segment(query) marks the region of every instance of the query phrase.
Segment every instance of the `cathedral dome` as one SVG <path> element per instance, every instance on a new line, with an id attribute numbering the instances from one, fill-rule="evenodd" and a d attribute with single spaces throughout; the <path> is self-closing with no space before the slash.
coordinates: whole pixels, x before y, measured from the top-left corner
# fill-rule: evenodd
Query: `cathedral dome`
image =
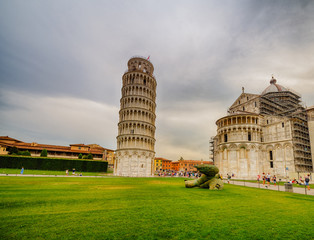
<path id="1" fill-rule="evenodd" d="M 273 92 L 279 92 L 288 91 L 288 89 L 276 83 L 277 81 L 272 75 L 272 79 L 270 81 L 270 86 L 267 87 L 262 93 L 262 95 Z"/>

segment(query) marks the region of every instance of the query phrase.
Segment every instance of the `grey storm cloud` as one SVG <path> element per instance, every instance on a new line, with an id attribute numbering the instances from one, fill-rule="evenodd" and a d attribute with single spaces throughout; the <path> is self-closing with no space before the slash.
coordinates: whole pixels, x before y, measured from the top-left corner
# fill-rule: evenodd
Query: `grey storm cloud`
<path id="1" fill-rule="evenodd" d="M 88 143 L 96 143 L 115 150 L 116 142 L 119 102 L 121 95 L 121 78 L 127 67 L 127 60 L 134 55 L 149 56 L 154 65 L 157 82 L 157 112 L 156 155 L 175 160 L 181 156 L 187 159 L 208 159 L 208 140 L 216 131 L 215 121 L 226 114 L 227 109 L 239 95 L 243 86 L 246 92 L 259 93 L 268 86 L 272 73 L 276 77 L 279 83 L 301 93 L 305 102 L 309 105 L 313 105 L 314 99 L 314 53 L 314 1 L 272 0 L 207 1 L 203 0 L 191 1 L 142 0 L 128 1 L 74 1 L 39 1 L 35 0 L 25 1 L 11 0 L 0 2 L 0 135 L 7 135 L 26 141 L 36 141 L 53 144 Z"/>

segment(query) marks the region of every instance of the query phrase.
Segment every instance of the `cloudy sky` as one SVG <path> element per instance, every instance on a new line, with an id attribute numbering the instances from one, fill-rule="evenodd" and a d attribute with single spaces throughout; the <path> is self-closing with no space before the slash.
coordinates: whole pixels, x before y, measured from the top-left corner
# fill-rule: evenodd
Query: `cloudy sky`
<path id="1" fill-rule="evenodd" d="M 236 1 L 204 0 L 187 1 L 181 0 L 124 0 L 46 0 L 1 0 L 0 8 L 0 135 L 13 137 L 22 141 L 61 145 L 77 143 L 95 143 L 107 148 L 116 149 L 117 127 L 122 75 L 127 68 L 127 61 L 134 55 L 149 56 L 154 66 L 157 85 L 156 156 L 176 160 L 182 158 L 209 160 L 209 138 L 216 133 L 215 121 L 226 114 L 227 109 L 240 94 L 242 85 L 247 93 L 261 93 L 268 85 L 273 73 L 278 83 L 299 92 L 307 106 L 314 106 L 314 1 L 274 0 L 240 0 Z"/>

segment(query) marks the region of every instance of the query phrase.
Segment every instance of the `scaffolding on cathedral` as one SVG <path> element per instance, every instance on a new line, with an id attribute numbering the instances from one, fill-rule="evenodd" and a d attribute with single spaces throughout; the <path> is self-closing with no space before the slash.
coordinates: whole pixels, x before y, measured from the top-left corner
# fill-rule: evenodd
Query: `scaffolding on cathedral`
<path id="1" fill-rule="evenodd" d="M 292 122 L 292 135 L 294 146 L 294 151 L 296 171 L 299 172 L 312 172 L 313 170 L 311 155 L 310 140 L 307 119 L 306 109 L 302 105 L 300 98 L 300 95 L 296 93 L 289 90 L 290 91 L 274 92 L 267 93 L 261 96 L 261 101 L 260 114 L 282 116 L 288 117 Z"/>

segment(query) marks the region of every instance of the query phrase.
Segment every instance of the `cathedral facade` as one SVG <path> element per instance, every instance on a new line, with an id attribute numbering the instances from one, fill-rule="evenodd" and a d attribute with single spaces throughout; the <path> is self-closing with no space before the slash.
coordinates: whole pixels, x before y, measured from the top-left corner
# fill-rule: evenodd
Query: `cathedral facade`
<path id="1" fill-rule="evenodd" d="M 154 68 L 151 62 L 147 59 L 140 57 L 132 57 L 128 62 L 128 69 L 124 74 L 122 78 L 122 96 L 120 102 L 119 120 L 118 127 L 117 146 L 114 170 L 114 174 L 118 176 L 141 177 L 145 177 L 152 176 L 153 172 L 155 153 L 154 149 L 155 143 L 155 121 L 156 117 L 155 113 L 156 105 L 156 80 L 153 74 Z"/>
<path id="2" fill-rule="evenodd" d="M 256 179 L 257 175 L 268 174 L 275 175 L 279 178 L 291 178 L 301 176 L 313 172 L 313 167 L 311 153 L 309 130 L 306 110 L 301 103 L 301 98 L 299 94 L 282 86 L 277 83 L 276 79 L 272 78 L 268 87 L 260 94 L 253 94 L 245 93 L 243 88 L 242 93 L 228 110 L 228 115 L 217 120 L 217 134 L 214 138 L 214 162 L 220 170 L 223 175 L 232 174 L 237 178 L 250 179 Z"/>

